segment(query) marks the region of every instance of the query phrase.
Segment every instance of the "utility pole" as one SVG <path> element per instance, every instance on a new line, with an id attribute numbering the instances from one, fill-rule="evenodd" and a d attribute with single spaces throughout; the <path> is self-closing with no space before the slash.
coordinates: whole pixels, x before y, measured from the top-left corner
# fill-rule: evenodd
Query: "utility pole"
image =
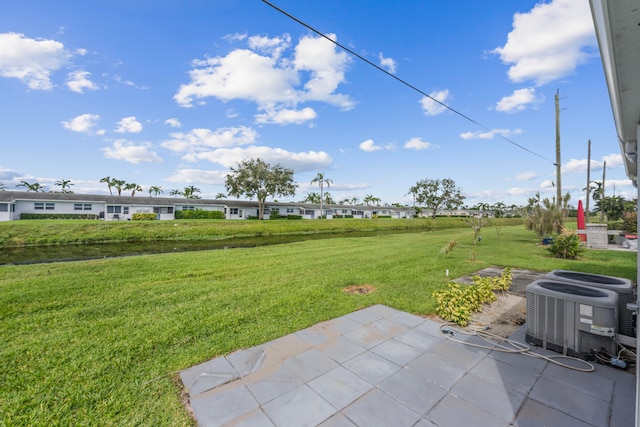
<path id="1" fill-rule="evenodd" d="M 605 195 L 605 186 L 606 166 L 606 159 L 603 163 L 603 171 L 602 182 L 600 198 L 600 221 L 603 222 L 604 220 L 604 211 L 602 207 L 605 203 L 604 199 Z"/>
<path id="2" fill-rule="evenodd" d="M 559 89 L 558 89 L 555 96 L 555 103 L 556 125 L 556 188 L 557 192 L 556 201 L 557 206 L 560 208 L 562 199 L 561 180 L 561 163 L 560 140 L 560 124 L 559 117 L 560 113 L 559 102 Z"/>
<path id="3" fill-rule="evenodd" d="M 588 158 L 587 169 L 587 176 L 586 197 L 586 215 L 587 221 L 588 223 L 589 211 L 590 189 L 590 168 L 591 146 L 591 142 L 592 141 L 588 140 L 588 155 L 587 160 Z"/>

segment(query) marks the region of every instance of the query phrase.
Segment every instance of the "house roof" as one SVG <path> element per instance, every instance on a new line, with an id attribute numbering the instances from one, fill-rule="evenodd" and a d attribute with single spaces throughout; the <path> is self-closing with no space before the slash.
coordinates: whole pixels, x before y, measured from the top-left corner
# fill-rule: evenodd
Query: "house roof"
<path id="1" fill-rule="evenodd" d="M 103 202 L 109 204 L 168 206 L 184 205 L 195 206 L 218 206 L 248 208 L 257 208 L 257 201 L 216 199 L 203 199 L 139 196 L 123 196 L 64 193 L 13 191 L 0 191 L 0 202 L 11 202 L 23 200 L 60 201 L 71 201 L 87 203 Z M 405 211 L 412 208 L 406 207 L 384 206 L 374 206 L 324 204 L 323 209 L 385 210 L 398 211 Z M 290 202 L 266 202 L 266 207 L 290 207 L 304 209 L 315 209 L 320 208 L 318 204 Z"/>
<path id="2" fill-rule="evenodd" d="M 623 155 L 627 175 L 637 187 L 637 146 L 640 118 L 640 6 L 637 0 L 590 0 L 591 8 L 606 79 L 621 151 Z"/>

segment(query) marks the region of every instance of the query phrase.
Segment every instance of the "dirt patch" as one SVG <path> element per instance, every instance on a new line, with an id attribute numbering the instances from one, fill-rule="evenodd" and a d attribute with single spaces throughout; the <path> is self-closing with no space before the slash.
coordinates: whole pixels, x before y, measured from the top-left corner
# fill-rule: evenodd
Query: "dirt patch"
<path id="1" fill-rule="evenodd" d="M 376 288 L 372 285 L 365 284 L 363 285 L 351 285 L 343 289 L 343 292 L 351 294 L 368 294 L 373 292 Z"/>
<path id="2" fill-rule="evenodd" d="M 471 324 L 474 325 L 488 327 L 490 333 L 506 338 L 518 329 L 526 320 L 526 298 L 507 292 L 503 292 L 497 295 L 497 299 L 490 304 L 484 304 L 481 311 L 474 314 L 471 319 Z"/>

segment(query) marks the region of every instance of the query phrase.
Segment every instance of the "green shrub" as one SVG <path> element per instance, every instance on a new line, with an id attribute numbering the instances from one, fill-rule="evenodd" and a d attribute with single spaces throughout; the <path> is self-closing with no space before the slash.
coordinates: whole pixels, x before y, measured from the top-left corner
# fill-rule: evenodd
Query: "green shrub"
<path id="1" fill-rule="evenodd" d="M 510 268 L 505 268 L 500 277 L 484 277 L 476 276 L 472 277 L 473 285 L 466 285 L 462 286 L 456 283 L 451 283 L 444 289 L 437 290 L 432 294 L 436 301 L 436 313 L 444 320 L 453 322 L 463 327 L 468 325 L 473 313 L 480 311 L 484 303 L 489 303 L 495 301 L 497 297 L 494 291 L 501 291 L 508 290 L 512 282 L 512 273 Z"/>
<path id="2" fill-rule="evenodd" d="M 275 220 L 276 219 L 282 219 L 282 217 L 280 214 L 279 210 L 275 209 L 273 210 L 271 210 L 269 214 L 269 219 Z"/>
<path id="3" fill-rule="evenodd" d="M 59 214 L 47 213 L 43 214 L 33 213 L 20 213 L 20 219 L 73 219 L 89 219 L 94 220 L 98 219 L 98 215 L 94 214 Z"/>
<path id="4" fill-rule="evenodd" d="M 553 254 L 556 258 L 571 259 L 576 259 L 584 250 L 579 237 L 576 233 L 565 230 L 563 233 L 555 237 L 551 245 L 547 250 Z"/>
<path id="5" fill-rule="evenodd" d="M 175 210 L 175 219 L 225 219 L 226 217 L 223 211 L 211 210 L 195 209 L 197 210 Z"/>
<path id="6" fill-rule="evenodd" d="M 143 220 L 147 221 L 148 220 L 156 220 L 158 216 L 154 213 L 134 213 L 132 216 L 132 220 L 136 221 Z"/>
<path id="7" fill-rule="evenodd" d="M 302 215 L 287 215 L 285 218 L 288 220 L 301 220 L 303 218 Z"/>
<path id="8" fill-rule="evenodd" d="M 637 212 L 626 212 L 623 217 L 624 225 L 624 230 L 628 233 L 633 233 L 633 234 L 637 233 Z"/>

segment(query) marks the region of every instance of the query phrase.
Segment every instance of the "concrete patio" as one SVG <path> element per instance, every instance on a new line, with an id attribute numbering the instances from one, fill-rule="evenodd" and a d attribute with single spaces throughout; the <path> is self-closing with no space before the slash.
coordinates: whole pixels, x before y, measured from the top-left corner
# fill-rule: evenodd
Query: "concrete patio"
<path id="1" fill-rule="evenodd" d="M 182 371 L 180 375 L 188 394 L 194 417 L 200 426 L 359 426 L 363 427 L 382 426 L 536 426 L 632 426 L 635 421 L 635 376 L 629 372 L 602 365 L 595 365 L 595 372 L 584 372 L 570 369 L 540 358 L 467 345 L 453 339 L 475 344 L 490 345 L 476 337 L 457 333 L 453 335 L 440 333 L 440 323 L 380 305 L 376 305 L 316 325 L 259 346 L 220 357 Z M 525 328 L 521 327 L 510 339 L 524 343 Z M 559 356 L 554 352 L 532 348 L 535 354 Z M 584 368 L 583 364 L 572 363 L 577 367 Z"/>

